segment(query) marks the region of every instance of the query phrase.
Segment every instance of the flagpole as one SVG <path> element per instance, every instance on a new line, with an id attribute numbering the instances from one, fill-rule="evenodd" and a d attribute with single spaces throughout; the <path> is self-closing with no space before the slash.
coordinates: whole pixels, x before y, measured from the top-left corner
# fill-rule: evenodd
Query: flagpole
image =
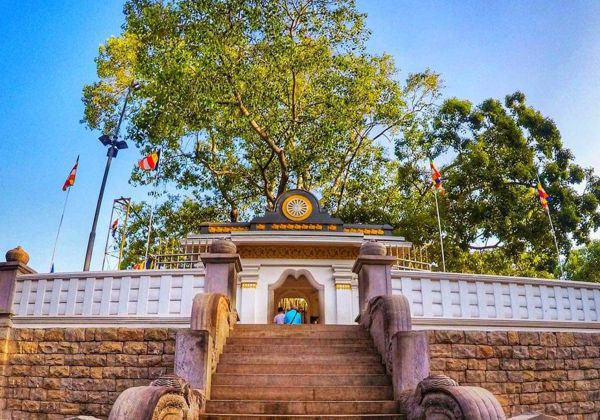
<path id="1" fill-rule="evenodd" d="M 562 266 L 560 258 L 560 253 L 558 244 L 555 231 L 551 217 L 549 209 L 547 206 L 546 210 L 551 228 L 552 235 L 553 237 L 556 250 L 559 269 L 559 273 L 560 277 L 558 278 L 563 278 L 563 273 Z"/>
<path id="2" fill-rule="evenodd" d="M 101 270 L 104 271 L 107 254 L 108 250 L 108 246 L 113 219 L 114 211 L 115 207 L 113 201 L 113 205 L 111 211 L 108 228 L 107 233 L 105 246 L 104 253 Z"/>
<path id="3" fill-rule="evenodd" d="M 441 221 L 440 217 L 439 210 L 437 195 L 437 191 L 434 191 L 434 196 L 435 200 L 436 210 L 438 224 L 440 243 L 442 260 L 442 264 L 443 272 L 446 272 L 445 260 L 443 242 L 442 230 L 441 225 Z"/>
<path id="4" fill-rule="evenodd" d="M 151 214 L 150 212 L 148 231 L 146 246 L 145 251 L 144 268 L 147 268 L 149 250 L 151 233 L 152 229 L 154 209 L 156 204 L 157 199 L 156 196 L 156 192 L 158 188 L 159 179 L 160 175 L 160 166 L 157 169 L 154 190 L 155 195 L 154 202 L 151 208 Z M 160 165 L 160 159 L 161 154 L 159 150 L 158 156 L 159 154 L 159 160 L 157 165 Z"/>
<path id="5" fill-rule="evenodd" d="M 118 261 L 117 270 L 121 270 L 121 263 L 123 252 L 126 237 L 127 229 L 128 218 L 130 210 L 131 203 L 129 199 L 128 198 L 124 222 L 122 226 L 121 236 L 120 249 L 119 247 Z"/>
<path id="6" fill-rule="evenodd" d="M 563 271 L 561 261 L 561 257 L 559 248 L 556 235 L 551 216 L 549 207 L 546 203 L 545 210 L 548 217 L 552 235 L 554 242 L 557 254 L 557 258 L 560 278 L 564 277 L 563 276 Z M 536 171 L 537 182 L 538 180 L 538 185 L 542 185 L 539 176 L 539 175 Z"/>
<path id="7" fill-rule="evenodd" d="M 59 236 L 63 221 L 66 208 L 71 188 L 72 187 L 68 187 L 60 219 L 53 249 L 51 260 L 51 269 L 50 267 L 51 272 L 54 272 L 54 263 L 55 253 Z"/>

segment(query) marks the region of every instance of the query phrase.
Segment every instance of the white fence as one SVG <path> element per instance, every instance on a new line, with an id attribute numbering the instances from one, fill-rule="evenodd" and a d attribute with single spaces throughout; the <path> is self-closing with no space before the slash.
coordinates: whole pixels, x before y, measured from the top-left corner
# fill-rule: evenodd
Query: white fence
<path id="1" fill-rule="evenodd" d="M 600 284 L 528 278 L 450 273 L 392 271 L 392 292 L 404 294 L 410 302 L 414 323 L 429 328 L 445 325 L 459 327 L 474 326 L 567 328 L 600 329 Z"/>
<path id="2" fill-rule="evenodd" d="M 204 290 L 204 269 L 191 269 L 189 270 L 158 270 L 136 271 L 60 273 L 24 275 L 17 278 L 13 307 L 14 319 L 17 323 L 25 318 L 84 317 L 118 317 L 155 318 L 190 317 L 193 297 Z"/>
<path id="3" fill-rule="evenodd" d="M 402 293 L 410 302 L 415 328 L 508 329 L 557 329 L 600 330 L 600 284 L 527 278 L 449 273 L 397 271 L 392 270 L 392 293 Z M 17 276 L 13 308 L 13 321 L 15 326 L 32 326 L 117 324 L 185 326 L 189 324 L 193 296 L 204 291 L 204 269 L 199 269 L 37 274 Z M 257 305 L 267 304 L 267 296 L 257 296 Z"/>

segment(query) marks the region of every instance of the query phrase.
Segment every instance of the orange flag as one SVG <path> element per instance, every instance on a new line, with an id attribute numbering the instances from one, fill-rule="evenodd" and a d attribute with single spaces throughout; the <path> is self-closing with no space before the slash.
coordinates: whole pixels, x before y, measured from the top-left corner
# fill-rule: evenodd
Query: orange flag
<path id="1" fill-rule="evenodd" d="M 70 187 L 74 185 L 76 177 L 76 172 L 77 172 L 79 156 L 78 156 L 75 164 L 69 174 L 68 177 L 63 185 L 62 190 L 65 191 Z"/>

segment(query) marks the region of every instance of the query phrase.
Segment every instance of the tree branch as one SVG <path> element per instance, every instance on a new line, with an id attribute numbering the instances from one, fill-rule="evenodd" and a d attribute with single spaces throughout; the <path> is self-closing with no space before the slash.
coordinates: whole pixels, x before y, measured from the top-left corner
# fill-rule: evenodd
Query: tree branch
<path id="1" fill-rule="evenodd" d="M 498 241 L 496 244 L 492 245 L 477 246 L 473 245 L 469 245 L 469 248 L 475 250 L 480 250 L 495 249 L 499 247 L 501 243 L 501 241 Z"/>
<path id="2" fill-rule="evenodd" d="M 277 197 L 285 192 L 287 184 L 289 178 L 287 161 L 283 149 L 276 145 L 264 128 L 261 127 L 254 119 L 250 119 L 249 123 L 252 128 L 258 135 L 271 149 L 277 157 L 281 170 L 281 175 L 278 186 Z M 238 103 L 238 107 L 244 117 L 250 117 L 250 112 L 243 103 L 241 96 L 238 92 L 235 92 L 236 99 Z"/>
<path id="3" fill-rule="evenodd" d="M 273 208 L 276 200 L 273 196 L 270 187 L 268 178 L 266 172 L 267 169 L 270 165 L 275 155 L 274 151 L 272 151 L 270 156 L 265 165 L 261 165 L 258 161 L 257 164 L 260 170 L 263 183 L 263 192 L 267 199 L 270 208 Z"/>

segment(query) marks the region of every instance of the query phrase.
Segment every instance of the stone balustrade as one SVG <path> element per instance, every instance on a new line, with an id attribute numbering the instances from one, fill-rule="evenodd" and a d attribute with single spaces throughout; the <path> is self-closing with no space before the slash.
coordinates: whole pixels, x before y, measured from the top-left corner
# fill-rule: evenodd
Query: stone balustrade
<path id="1" fill-rule="evenodd" d="M 391 276 L 392 294 L 403 294 L 409 301 L 415 329 L 449 328 L 472 329 L 542 329 L 546 328 L 559 329 L 600 330 L 600 284 L 570 281 L 517 277 L 433 272 L 394 271 Z"/>
<path id="2" fill-rule="evenodd" d="M 204 291 L 204 269 L 189 269 L 185 270 L 160 270 L 85 272 L 68 273 L 28 274 L 17 276 L 12 307 L 14 325 L 54 324 L 58 325 L 90 323 L 95 325 L 99 323 L 143 323 L 151 320 L 151 324 L 188 324 L 194 296 Z"/>
<path id="3" fill-rule="evenodd" d="M 453 328 L 495 330 L 517 329 L 522 330 L 572 330 L 585 331 L 600 330 L 600 284 L 559 280 L 487 275 L 412 271 L 398 271 L 391 269 L 391 294 L 402 294 L 408 299 L 415 329 Z M 151 326 L 186 327 L 189 323 L 193 296 L 205 292 L 206 272 L 204 268 L 195 269 L 56 273 L 45 274 L 33 273 L 16 275 L 11 306 L 12 320 L 15 326 L 53 326 L 113 324 L 128 326 Z M 233 296 L 234 285 L 229 285 L 227 292 Z"/>

